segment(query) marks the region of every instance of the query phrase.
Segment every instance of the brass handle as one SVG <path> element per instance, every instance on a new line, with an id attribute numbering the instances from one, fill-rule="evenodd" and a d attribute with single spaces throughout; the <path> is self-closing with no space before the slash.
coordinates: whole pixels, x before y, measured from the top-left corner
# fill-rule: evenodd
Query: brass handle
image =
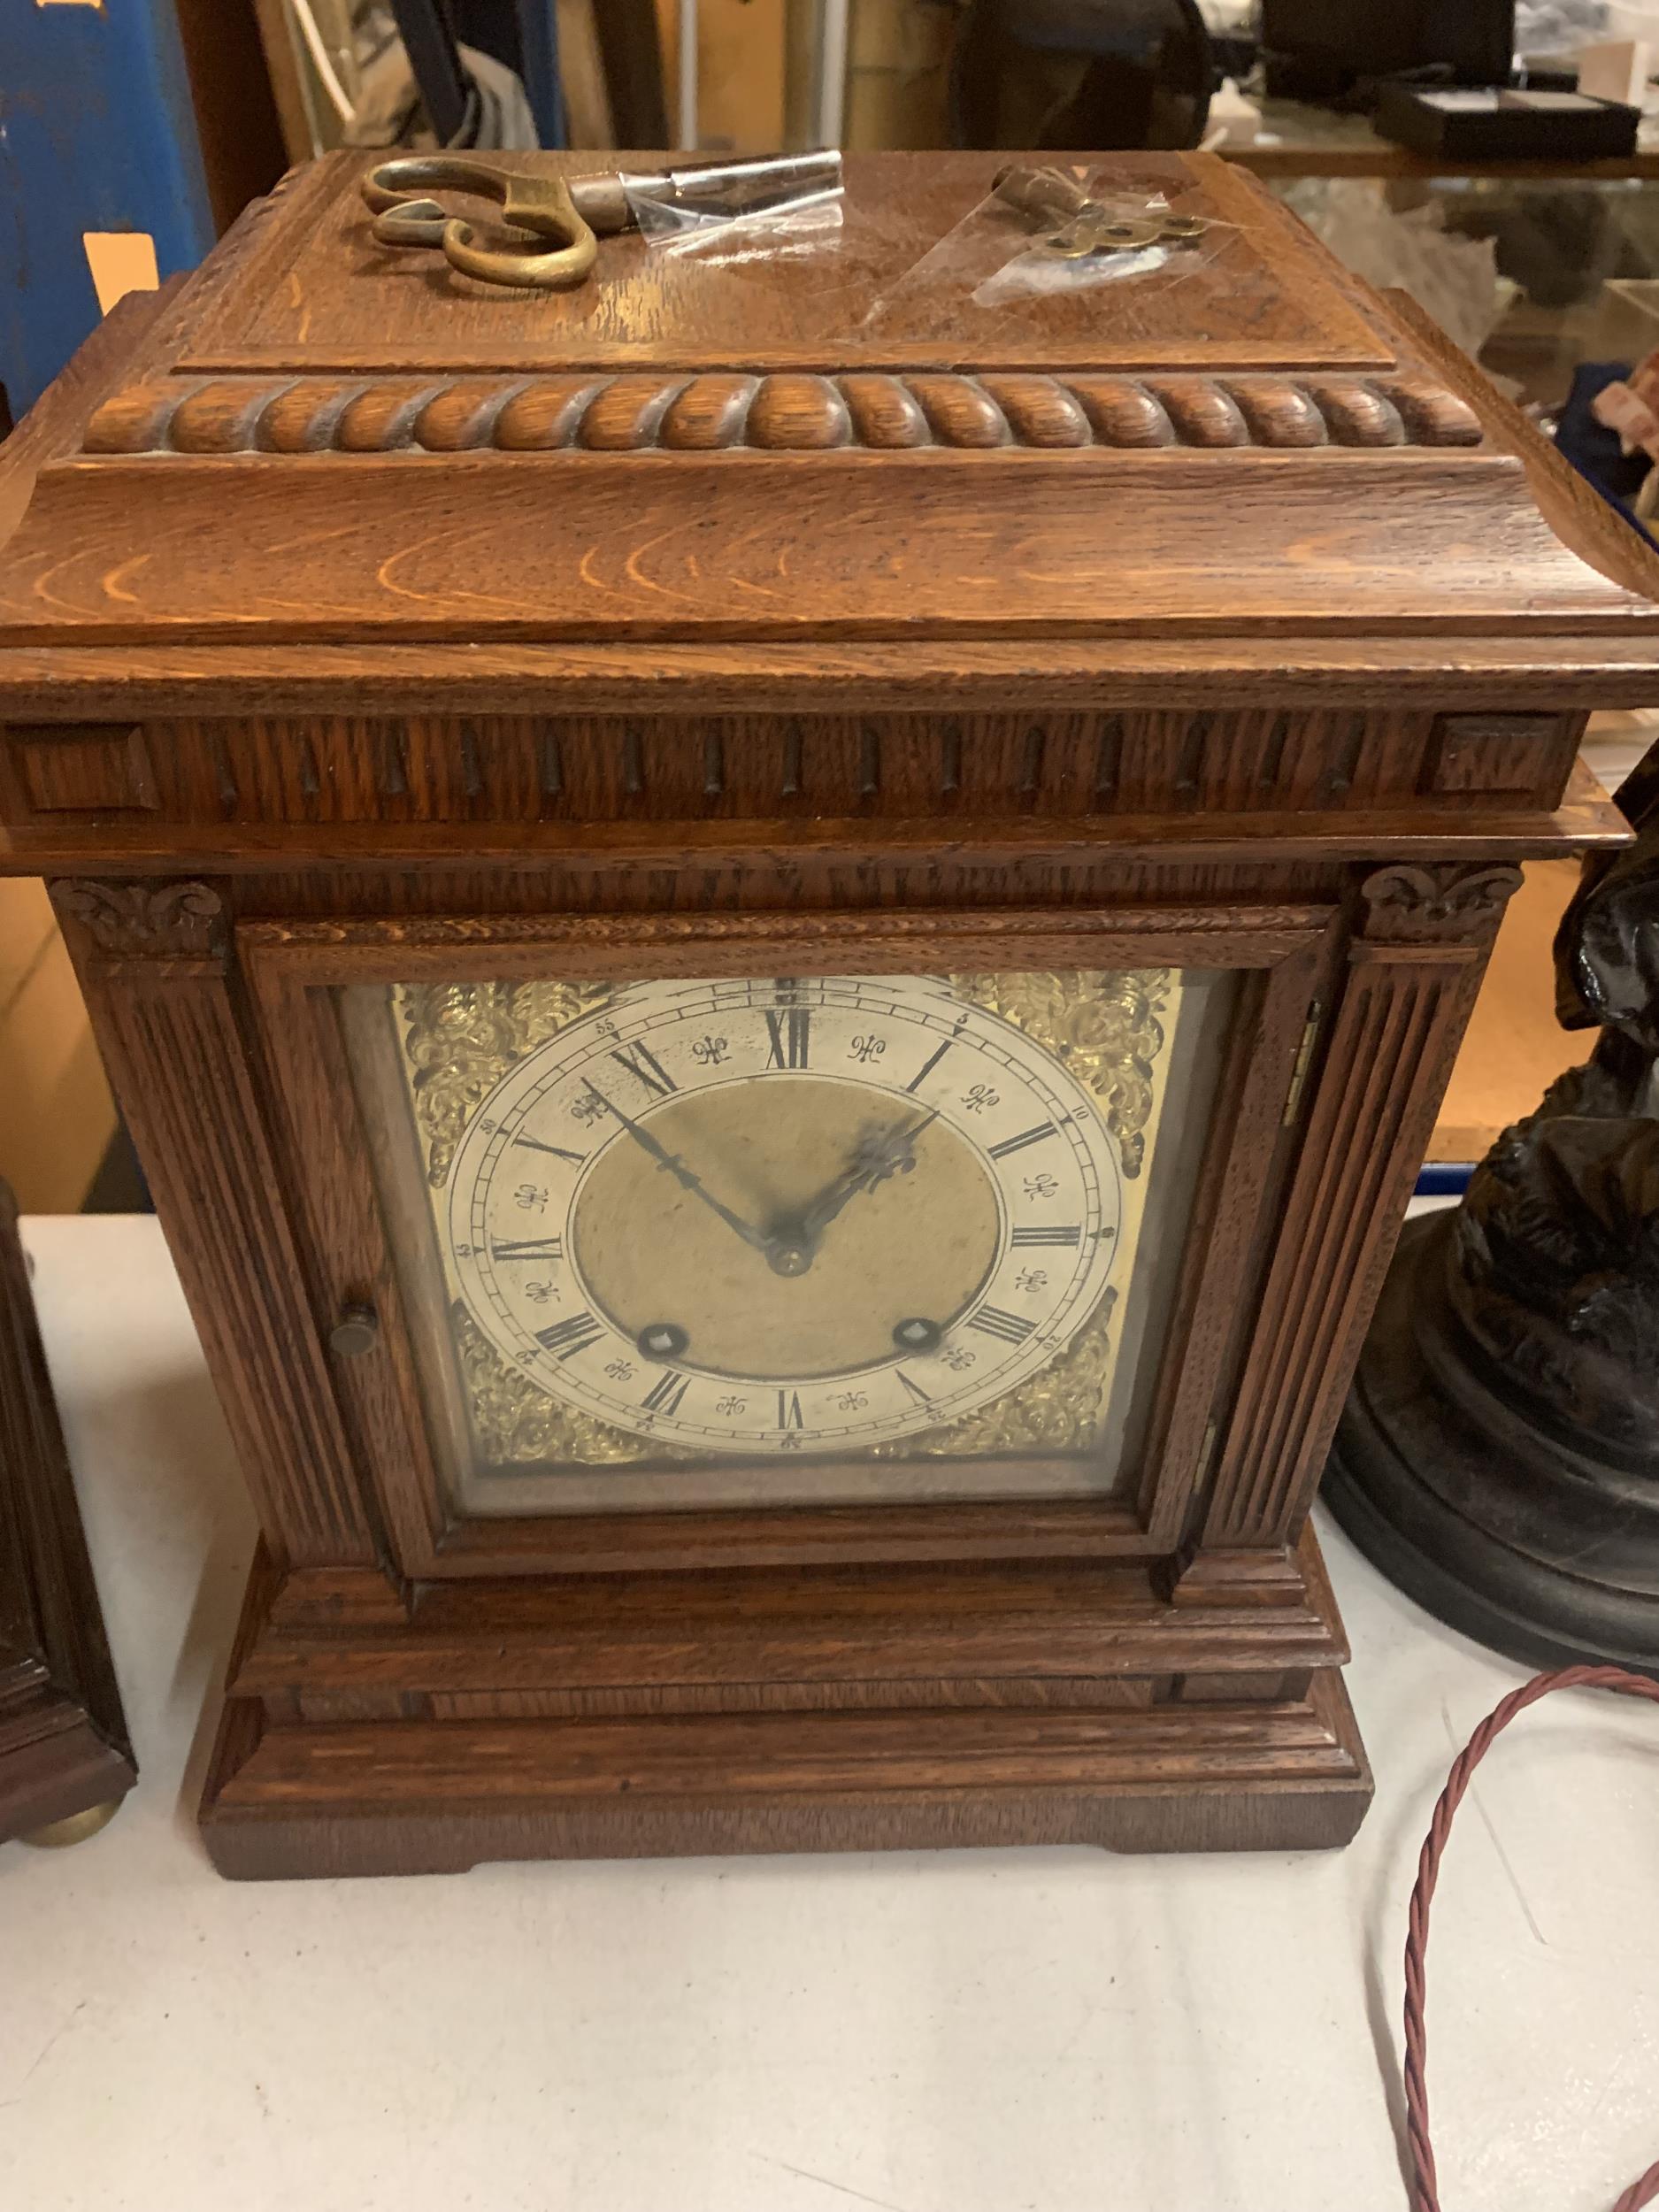
<path id="1" fill-rule="evenodd" d="M 330 1345 L 338 1355 L 349 1357 L 360 1356 L 374 1348 L 378 1341 L 380 1328 L 379 1317 L 373 1307 L 365 1303 L 354 1303 L 343 1309 L 340 1318 L 330 1333 Z"/>
<path id="2" fill-rule="evenodd" d="M 439 246 L 453 266 L 484 281 L 520 288 L 555 288 L 580 284 L 594 265 L 598 244 L 593 227 L 579 211 L 565 178 L 504 171 L 489 164 L 449 155 L 405 157 L 380 164 L 362 180 L 362 196 L 375 216 L 373 236 L 383 244 Z M 480 245 L 474 227 L 465 217 L 450 217 L 436 200 L 408 197 L 411 188 L 442 188 L 470 193 L 498 203 L 506 224 L 537 239 L 559 242 L 543 250 L 531 245 Z"/>

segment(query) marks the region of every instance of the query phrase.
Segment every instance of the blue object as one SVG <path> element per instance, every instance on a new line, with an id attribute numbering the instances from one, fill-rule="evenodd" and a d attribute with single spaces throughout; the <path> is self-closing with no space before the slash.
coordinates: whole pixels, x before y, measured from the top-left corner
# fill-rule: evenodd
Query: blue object
<path id="1" fill-rule="evenodd" d="M 161 279 L 195 266 L 216 237 L 181 42 L 171 0 L 114 0 L 98 6 L 5 0 L 0 6 L 0 380 L 16 417 L 32 404 L 101 319 L 83 242 L 84 233 L 132 231 L 151 236 Z"/>
<path id="2" fill-rule="evenodd" d="M 1619 434 L 1597 420 L 1592 411 L 1594 400 L 1606 386 L 1630 375 L 1630 364 L 1583 363 L 1575 369 L 1570 393 L 1558 418 L 1555 443 L 1561 455 L 1645 541 L 1647 534 L 1631 503 L 1652 464 L 1645 453 L 1623 454 Z"/>
<path id="3" fill-rule="evenodd" d="M 418 12 L 431 19 L 424 45 L 458 40 L 503 63 L 519 77 L 536 129 L 538 144 L 544 148 L 563 148 L 566 142 L 555 0 L 394 0 L 406 45 Z M 433 65 L 429 61 L 414 71 L 430 114 L 436 88 L 426 83 Z M 449 143 L 449 134 L 441 127 L 439 135 Z"/>
<path id="4" fill-rule="evenodd" d="M 545 148 L 563 148 L 566 142 L 554 0 L 518 0 L 519 73 L 536 125 L 541 145 Z"/>
<path id="5" fill-rule="evenodd" d="M 1429 1163 L 1420 1169 L 1415 1188 L 1415 1195 L 1421 1197 L 1444 1195 L 1461 1196 L 1470 1182 L 1473 1171 L 1472 1163 Z"/>

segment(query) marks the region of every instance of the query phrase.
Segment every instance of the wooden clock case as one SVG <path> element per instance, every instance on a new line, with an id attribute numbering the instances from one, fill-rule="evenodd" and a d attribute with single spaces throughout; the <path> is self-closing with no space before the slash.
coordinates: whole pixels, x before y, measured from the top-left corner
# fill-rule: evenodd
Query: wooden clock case
<path id="1" fill-rule="evenodd" d="M 13 1194 L 0 1182 L 0 1841 L 21 1836 L 40 1842 L 71 1841 L 103 1824 L 136 1780 L 136 1770 L 32 1299 Z"/>
<path id="2" fill-rule="evenodd" d="M 1091 1840 L 1129 1849 L 1336 1845 L 1354 1832 L 1371 1783 L 1340 1675 L 1344 1638 L 1307 1518 L 1318 1473 L 1491 940 L 1523 859 L 1621 841 L 1624 827 L 1574 761 L 1586 710 L 1658 698 L 1659 565 L 1432 331 L 1356 285 L 1252 183 L 1206 157 L 1116 157 L 1113 173 L 1212 222 L 1200 248 L 1155 277 L 988 322 L 963 291 L 916 290 L 913 265 L 983 199 L 1000 156 L 849 160 L 850 273 L 839 290 L 787 270 L 718 275 L 615 239 L 579 294 L 497 294 L 368 242 L 349 156 L 296 174 L 180 289 L 116 316 L 8 448 L 0 495 L 0 806 L 5 867 L 48 876 L 264 1522 L 203 1818 L 216 1863 L 236 1876 L 441 1870 L 495 1857 Z M 332 994 L 377 979 L 956 972 L 1191 965 L 1234 971 L 1240 999 L 1145 1452 L 1118 1498 L 463 1518 L 440 1486 Z"/>

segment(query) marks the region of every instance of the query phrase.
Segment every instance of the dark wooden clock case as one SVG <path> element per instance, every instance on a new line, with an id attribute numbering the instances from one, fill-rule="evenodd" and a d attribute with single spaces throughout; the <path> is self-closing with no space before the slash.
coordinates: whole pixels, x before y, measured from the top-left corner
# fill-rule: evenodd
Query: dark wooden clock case
<path id="1" fill-rule="evenodd" d="M 961 295 L 902 313 L 905 267 L 981 199 L 999 157 L 960 155 L 849 162 L 850 222 L 880 212 L 888 257 L 826 305 L 788 274 L 724 285 L 618 239 L 580 295 L 499 295 L 367 243 L 349 157 L 300 173 L 160 305 L 117 317 L 12 442 L 0 488 L 0 802 L 5 866 L 49 877 L 264 1524 L 203 1816 L 216 1863 L 237 1876 L 454 1869 L 491 1857 L 1089 1840 L 1130 1849 L 1332 1845 L 1354 1832 L 1371 1785 L 1340 1677 L 1344 1637 L 1306 1518 L 1320 1468 L 1487 950 L 1522 859 L 1622 841 L 1624 826 L 1574 761 L 1585 711 L 1655 697 L 1656 564 L 1448 346 L 1347 277 L 1265 194 L 1202 156 L 1118 164 L 1215 227 L 1175 272 L 984 329 Z M 440 1488 L 331 992 L 372 980 L 1189 965 L 1239 971 L 1242 994 L 1142 1463 L 1124 1498 L 462 1519 Z"/>
<path id="2" fill-rule="evenodd" d="M 72 1840 L 90 1816 L 119 1803 L 137 1776 L 35 1315 L 12 1191 L 0 1181 L 0 1841 L 21 1836 L 44 1840 Z"/>

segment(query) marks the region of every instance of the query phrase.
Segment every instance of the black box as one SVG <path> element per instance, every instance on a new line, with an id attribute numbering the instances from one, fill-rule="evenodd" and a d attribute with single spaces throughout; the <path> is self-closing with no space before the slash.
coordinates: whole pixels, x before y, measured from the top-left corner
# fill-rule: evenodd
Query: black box
<path id="1" fill-rule="evenodd" d="M 1269 96 L 1320 103 L 1345 100 L 1360 83 L 1439 66 L 1455 83 L 1485 87 L 1507 81 L 1513 62 L 1515 0 L 1262 0 L 1260 35 Z"/>
<path id="2" fill-rule="evenodd" d="M 1634 153 L 1641 111 L 1634 107 L 1566 91 L 1451 88 L 1425 88 L 1390 83 L 1381 87 L 1373 116 L 1374 127 L 1381 135 L 1428 157 L 1453 162 L 1548 160 L 1571 161 L 1627 157 Z"/>

